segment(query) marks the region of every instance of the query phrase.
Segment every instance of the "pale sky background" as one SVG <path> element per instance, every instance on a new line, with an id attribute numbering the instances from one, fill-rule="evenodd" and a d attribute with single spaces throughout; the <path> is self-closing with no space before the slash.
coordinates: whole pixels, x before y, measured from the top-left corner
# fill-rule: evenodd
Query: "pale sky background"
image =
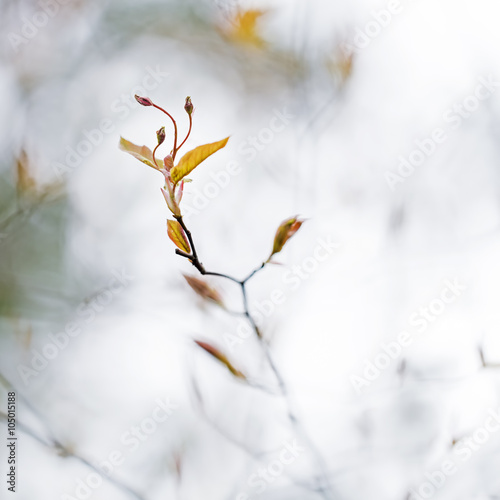
<path id="1" fill-rule="evenodd" d="M 293 437 L 280 399 L 246 388 L 193 344 L 192 338 L 209 339 L 229 352 L 236 363 L 258 379 L 274 383 L 251 338 L 230 351 L 223 338 L 236 332 L 239 322 L 211 305 L 202 305 L 182 279 L 181 272 L 196 274 L 187 261 L 176 256 L 164 226 L 168 211 L 160 192 L 162 176 L 117 149 L 119 136 L 153 147 L 157 128 L 170 125 L 156 109 L 119 105 L 153 69 L 159 81 L 147 95 L 174 114 L 185 132 L 184 97 L 190 95 L 196 108 L 189 148 L 231 135 L 228 145 L 196 170 L 183 198 L 185 206 L 196 206 L 204 187 L 233 160 L 242 170 L 201 210 L 187 219 L 206 268 L 242 277 L 269 255 L 275 230 L 283 219 L 298 214 L 309 219 L 278 258 L 284 265 L 263 270 L 249 285 L 250 303 L 255 313 L 277 288 L 285 298 L 261 324 L 290 389 L 301 420 L 325 458 L 335 500 L 405 500 L 411 490 L 418 490 L 448 459 L 456 470 L 429 498 L 440 500 L 493 500 L 500 497 L 500 432 L 492 432 L 469 456 L 451 443 L 483 428 L 491 411 L 500 413 L 500 369 L 480 367 L 479 344 L 488 363 L 500 363 L 499 318 L 500 192 L 498 135 L 500 130 L 500 7 L 496 1 L 402 1 L 390 20 L 355 54 L 351 75 L 340 88 L 328 67 L 340 42 L 352 43 L 393 1 L 289 1 L 233 2 L 241 7 L 269 9 L 258 27 L 269 48 L 263 54 L 225 42 L 213 27 L 226 23 L 220 2 L 69 2 L 16 53 L 8 38 L 40 9 L 35 2 L 0 1 L 3 10 L 0 70 L 3 192 L 14 183 L 10 165 L 22 144 L 27 147 L 40 179 L 56 178 L 57 166 L 106 117 L 113 128 L 68 175 L 62 234 L 34 212 L 29 220 L 39 229 L 27 259 L 22 240 L 6 230 L 2 274 L 6 283 L 17 273 L 16 290 L 28 295 L 1 322 L 0 371 L 43 416 L 57 439 L 82 456 L 99 464 L 117 449 L 126 458 L 113 474 L 148 500 L 196 498 L 238 500 L 238 493 L 256 494 L 247 481 L 259 467 L 273 462 L 276 452 L 257 462 L 209 426 L 195 407 L 191 379 L 196 378 L 212 421 L 254 450 L 279 450 Z M 20 435 L 18 500 L 77 498 L 74 487 L 91 472 L 72 458 L 63 458 L 25 435 Z M 85 321 L 78 308 L 122 271 L 135 278 L 36 376 L 25 385 L 17 370 L 71 321 Z M 292 481 L 312 479 L 313 457 L 306 451 L 255 499 L 321 499 Z M 153 414 L 159 397 L 179 405 L 170 418 L 133 451 L 121 442 L 121 436 Z M 403 330 L 414 340 L 381 374 L 358 393 L 352 383 Z M 392 191 L 386 179 L 387 170 L 398 174 L 399 157 L 407 158 L 439 128 L 446 139 Z M 411 317 L 440 297 L 449 281 L 466 287 L 419 331 Z M 255 156 L 245 153 L 249 137 L 259 134 L 279 113 L 294 116 Z M 295 264 L 307 269 L 320 242 L 333 241 L 339 246 L 295 287 L 287 277 Z M 91 500 L 118 500 L 132 497 L 106 482 L 88 495 Z M 17 418 L 43 436 L 47 428 L 19 401 Z M 237 286 L 211 279 L 234 308 L 238 308 Z M 178 485 L 173 464 L 175 454 L 182 456 L 182 479 Z M 459 121 L 457 105 L 472 107 Z M 484 97 L 480 102 L 472 97 L 481 84 Z M 300 60 L 300 71 L 294 72 L 292 55 Z M 63 253 L 50 253 L 57 242 Z M 31 343 L 22 340 L 31 328 Z"/>

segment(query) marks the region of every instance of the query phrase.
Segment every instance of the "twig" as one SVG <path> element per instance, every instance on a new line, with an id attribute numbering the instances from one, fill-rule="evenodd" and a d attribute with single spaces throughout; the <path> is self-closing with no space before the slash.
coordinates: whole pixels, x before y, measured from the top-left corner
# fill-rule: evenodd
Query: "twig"
<path id="1" fill-rule="evenodd" d="M 231 444 L 241 450 L 251 458 L 256 461 L 264 464 L 266 456 L 270 455 L 276 452 L 276 450 L 262 451 L 258 451 L 250 447 L 244 442 L 236 438 L 221 427 L 209 416 L 205 408 L 199 387 L 196 380 L 192 375 L 191 381 L 195 395 L 196 395 L 200 413 L 208 425 Z M 284 473 L 293 484 L 306 490 L 319 492 L 318 487 L 298 480 L 285 470 Z"/>
<path id="2" fill-rule="evenodd" d="M 203 275 L 215 276 L 227 279 L 240 285 L 242 295 L 244 314 L 258 338 L 259 344 L 272 371 L 278 383 L 280 392 L 286 403 L 288 419 L 295 430 L 307 444 L 315 456 L 318 465 L 321 471 L 320 476 L 321 484 L 318 485 L 317 490 L 326 499 L 332 499 L 331 488 L 328 476 L 327 467 L 325 462 L 316 446 L 303 427 L 294 411 L 288 388 L 285 381 L 273 359 L 268 345 L 263 337 L 255 320 L 250 312 L 246 287 L 246 283 L 265 267 L 266 262 L 264 262 L 250 273 L 245 279 L 239 280 L 229 275 L 213 272 L 206 271 L 199 259 L 191 232 L 189 231 L 184 222 L 182 216 L 174 216 L 186 234 L 191 247 L 191 255 L 176 249 L 176 253 L 190 260 L 193 266 Z"/>

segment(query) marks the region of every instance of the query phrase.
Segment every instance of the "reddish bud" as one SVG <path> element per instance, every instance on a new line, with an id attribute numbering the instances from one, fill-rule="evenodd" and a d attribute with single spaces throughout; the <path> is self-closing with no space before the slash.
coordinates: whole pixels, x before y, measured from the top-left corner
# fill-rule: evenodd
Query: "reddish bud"
<path id="1" fill-rule="evenodd" d="M 189 95 L 186 99 L 184 108 L 186 112 L 190 115 L 191 115 L 194 109 L 190 96 Z"/>
<path id="2" fill-rule="evenodd" d="M 144 106 L 152 106 L 153 104 L 153 103 L 150 98 L 144 97 L 143 97 L 136 95 L 135 94 L 135 98 L 138 103 Z"/>
<path id="3" fill-rule="evenodd" d="M 299 219 L 296 217 L 292 217 L 282 222 L 276 232 L 272 251 L 268 261 L 269 262 L 271 258 L 274 254 L 279 253 L 283 248 L 286 243 L 300 228 L 304 221 L 303 219 Z"/>
<path id="4" fill-rule="evenodd" d="M 161 127 L 156 133 L 158 142 L 158 145 L 160 145 L 164 142 L 166 135 L 165 131 L 165 127 Z"/>

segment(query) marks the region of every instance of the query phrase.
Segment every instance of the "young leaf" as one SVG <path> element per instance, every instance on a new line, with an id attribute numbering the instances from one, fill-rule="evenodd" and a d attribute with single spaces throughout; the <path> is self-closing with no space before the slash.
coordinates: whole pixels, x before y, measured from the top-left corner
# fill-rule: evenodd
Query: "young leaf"
<path id="1" fill-rule="evenodd" d="M 191 250 L 186 235 L 179 222 L 172 220 L 167 220 L 167 231 L 169 237 L 179 249 L 188 254 L 189 254 Z"/>
<path id="2" fill-rule="evenodd" d="M 237 378 L 246 379 L 245 375 L 234 367 L 225 354 L 224 354 L 217 348 L 203 341 L 195 340 L 195 343 L 216 359 L 221 363 L 225 365 L 228 370 Z"/>
<path id="3" fill-rule="evenodd" d="M 159 168 L 154 163 L 152 151 L 148 147 L 144 146 L 139 146 L 121 137 L 120 139 L 119 148 L 123 151 L 127 152 L 147 165 L 157 170 L 163 168 L 163 163 L 161 160 L 157 160 Z"/>
<path id="4" fill-rule="evenodd" d="M 200 296 L 205 299 L 213 302 L 222 307 L 225 307 L 220 293 L 205 282 L 195 277 L 183 274 L 183 276 L 191 288 Z"/>
<path id="5" fill-rule="evenodd" d="M 269 257 L 268 262 L 274 254 L 279 253 L 283 248 L 286 243 L 298 230 L 301 226 L 305 220 L 301 220 L 296 217 L 292 217 L 282 222 L 276 232 L 272 251 Z"/>
<path id="6" fill-rule="evenodd" d="M 177 201 L 176 202 L 175 196 L 173 199 L 170 193 L 170 190 L 168 191 L 161 187 L 161 191 L 164 197 L 168 207 L 172 213 L 176 216 L 180 216 L 181 214 L 180 208 Z M 167 182 L 167 188 L 171 187 L 170 186 Z"/>
<path id="7" fill-rule="evenodd" d="M 208 144 L 199 146 L 185 154 L 181 159 L 178 164 L 171 169 L 170 174 L 175 185 L 184 177 L 192 171 L 202 162 L 214 153 L 225 146 L 230 138 L 228 137 L 223 140 Z"/>

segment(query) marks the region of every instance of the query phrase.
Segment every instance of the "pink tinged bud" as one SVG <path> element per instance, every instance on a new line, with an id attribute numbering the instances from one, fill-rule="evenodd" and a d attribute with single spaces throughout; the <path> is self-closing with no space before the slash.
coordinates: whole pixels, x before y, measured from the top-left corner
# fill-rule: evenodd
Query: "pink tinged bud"
<path id="1" fill-rule="evenodd" d="M 169 192 L 171 197 L 173 198 L 174 196 L 174 185 L 172 181 L 169 173 L 164 169 L 160 169 L 161 173 L 164 175 L 165 179 L 165 187 L 168 191 Z"/>
<path id="2" fill-rule="evenodd" d="M 175 191 L 175 187 L 171 180 L 170 175 L 166 170 L 161 170 L 165 177 L 165 187 L 168 193 L 168 197 L 167 204 L 171 210 L 175 215 L 180 215 L 180 206 L 179 208 L 180 197 L 178 200 Z M 182 198 L 182 192 L 180 196 Z"/>
<path id="3" fill-rule="evenodd" d="M 194 109 L 190 96 L 189 95 L 186 99 L 184 108 L 186 112 L 190 115 L 191 115 Z"/>
<path id="4" fill-rule="evenodd" d="M 167 192 L 165 189 L 161 188 L 162 193 L 164 197 L 168 207 L 172 213 L 176 216 L 180 216 L 181 214 L 180 208 L 175 200 L 171 195 L 170 197 L 170 192 Z"/>
<path id="5" fill-rule="evenodd" d="M 158 142 L 158 145 L 160 145 L 164 142 L 166 135 L 165 131 L 165 127 L 161 127 L 156 133 Z"/>
<path id="6" fill-rule="evenodd" d="M 181 181 L 178 185 L 176 194 L 175 195 L 175 200 L 177 204 L 180 204 L 183 195 L 184 181 Z"/>
<path id="7" fill-rule="evenodd" d="M 135 98 L 138 103 L 144 106 L 152 106 L 153 104 L 154 103 L 150 99 L 146 97 L 142 97 L 137 95 L 135 95 Z"/>
<path id="8" fill-rule="evenodd" d="M 174 165 L 173 160 L 171 153 L 164 158 L 164 165 L 167 172 L 170 172 Z"/>
<path id="9" fill-rule="evenodd" d="M 173 185 L 173 183 L 171 179 L 170 173 L 165 169 L 160 169 L 159 171 L 164 175 L 165 179 L 165 183 L 167 184 L 169 183 Z"/>

